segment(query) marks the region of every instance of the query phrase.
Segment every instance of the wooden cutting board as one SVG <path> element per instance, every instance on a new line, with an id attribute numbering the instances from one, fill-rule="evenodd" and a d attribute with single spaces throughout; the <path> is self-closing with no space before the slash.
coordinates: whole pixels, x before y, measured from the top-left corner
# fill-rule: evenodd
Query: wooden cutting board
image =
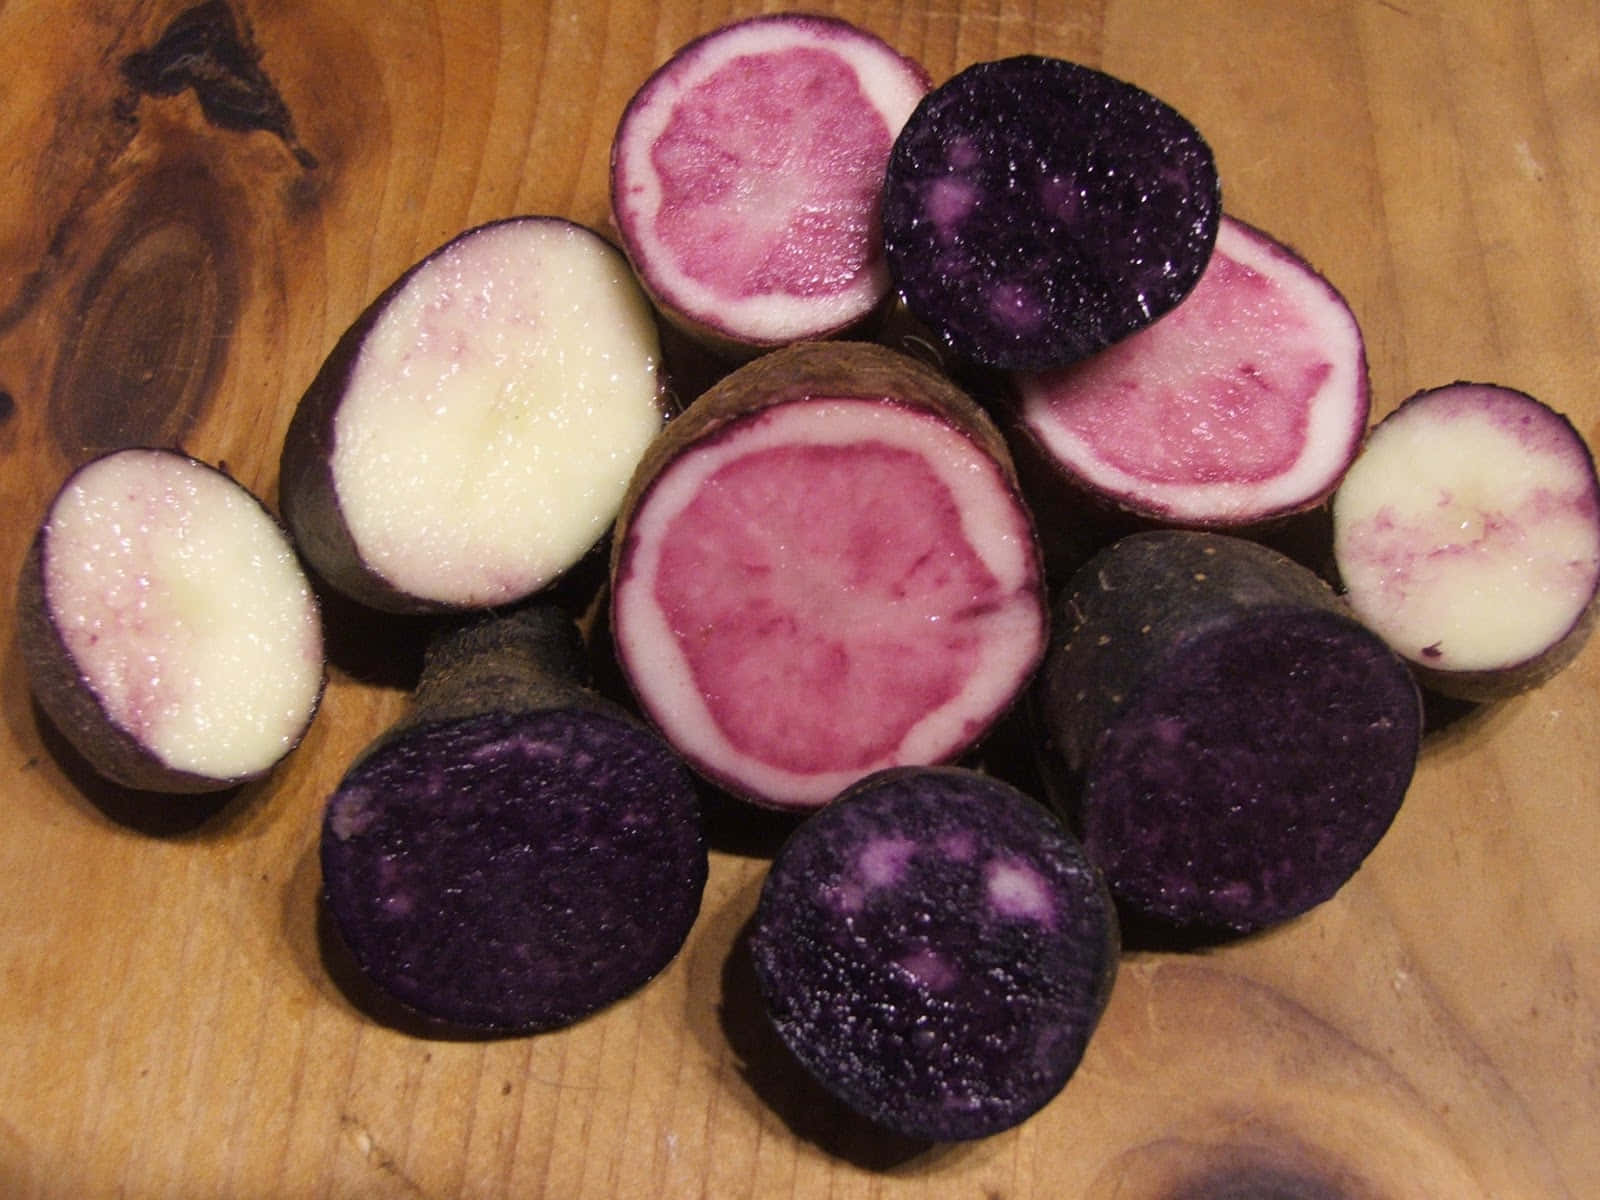
<path id="1" fill-rule="evenodd" d="M 305 745 L 272 779 L 211 807 L 139 800 L 98 784 L 76 764 L 30 703 L 9 599 L 0 610 L 0 1197 L 24 1197 L 1088 1197 L 1102 1200 L 1600 1197 L 1600 645 L 1539 692 L 1467 714 L 1430 740 L 1403 813 L 1374 856 L 1337 898 L 1290 927 L 1209 952 L 1130 952 L 1083 1068 L 1057 1100 L 1015 1132 L 950 1149 L 905 1148 L 868 1133 L 814 1096 L 772 1055 L 734 951 L 772 845 L 721 827 L 701 921 L 672 969 L 635 997 L 565 1033 L 485 1044 L 420 1040 L 372 1021 L 345 996 L 318 943 L 316 843 L 321 804 L 353 752 L 401 708 L 394 634 L 347 611 L 329 613 L 335 659 L 325 705 Z M 516 213 L 556 213 L 605 229 L 609 136 L 632 89 L 681 42 L 754 6 L 607 0 L 567 7 L 506 0 L 219 0 L 189 13 L 190 60 L 140 59 L 184 9 L 183 0 L 14 0 L 0 6 L 0 565 L 13 579 L 35 520 L 68 469 L 99 448 L 136 442 L 178 443 L 275 501 L 277 448 L 296 400 L 343 326 L 400 270 L 469 224 Z M 1186 112 L 1213 141 L 1230 210 L 1293 244 L 1342 288 L 1365 327 L 1379 413 L 1414 390 L 1460 378 L 1500 381 L 1538 394 L 1600 440 L 1600 20 L 1597 0 L 1080 0 L 850 0 L 829 6 L 922 60 L 937 80 L 974 61 L 1027 51 L 1073 57 L 1142 84 Z"/>

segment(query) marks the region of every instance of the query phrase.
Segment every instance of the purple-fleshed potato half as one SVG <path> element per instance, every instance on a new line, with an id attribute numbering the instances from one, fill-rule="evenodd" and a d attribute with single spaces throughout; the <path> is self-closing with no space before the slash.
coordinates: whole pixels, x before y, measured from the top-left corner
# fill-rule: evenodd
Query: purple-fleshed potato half
<path id="1" fill-rule="evenodd" d="M 326 805 L 320 849 L 325 907 L 363 978 L 381 994 L 441 1028 L 487 1036 L 534 1033 L 566 1026 L 636 991 L 674 959 L 696 918 L 707 873 L 707 855 L 692 777 L 661 739 L 638 723 L 580 706 L 526 712 L 495 712 L 418 724 L 389 737 L 350 770 Z"/>
<path id="2" fill-rule="evenodd" d="M 807 1071 L 850 1108 L 899 1136 L 932 1141 L 973 1140 L 1012 1128 L 1048 1103 L 1073 1075 L 1101 1015 L 1114 978 L 1119 943 L 1115 912 L 1098 873 L 1063 825 L 1042 806 L 1006 783 L 961 767 L 895 769 L 867 778 L 799 827 L 776 856 L 759 901 L 749 940 L 761 995 L 780 1038 Z"/>
<path id="3" fill-rule="evenodd" d="M 1212 151 L 1195 127 L 1172 107 L 1139 87 L 1077 63 L 1032 54 L 972 65 L 928 93 L 902 129 L 890 157 L 882 213 L 889 268 L 909 308 L 961 359 L 1003 369 L 1047 369 L 1079 360 L 1145 326 L 1174 306 L 1193 287 L 1211 254 L 1221 211 L 1221 193 Z"/>
<path id="4" fill-rule="evenodd" d="M 1087 562 L 1069 581 L 1059 596 L 1050 650 L 1035 693 L 1049 787 L 1124 910 L 1157 925 L 1204 934 L 1242 934 L 1286 921 L 1331 898 L 1352 877 L 1391 825 L 1408 789 L 1420 746 L 1422 711 L 1417 685 L 1402 659 L 1355 618 L 1323 579 L 1278 552 L 1246 539 L 1194 531 L 1162 530 L 1126 536 Z"/>

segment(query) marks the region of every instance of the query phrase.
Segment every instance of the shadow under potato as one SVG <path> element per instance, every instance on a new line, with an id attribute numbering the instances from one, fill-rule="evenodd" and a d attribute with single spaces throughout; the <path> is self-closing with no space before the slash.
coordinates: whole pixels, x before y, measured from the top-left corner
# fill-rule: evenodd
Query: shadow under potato
<path id="1" fill-rule="evenodd" d="M 699 793 L 708 846 L 713 850 L 743 858 L 772 859 L 794 831 L 810 814 L 810 810 L 792 811 L 765 808 L 732 795 L 708 782 L 699 781 Z"/>
<path id="2" fill-rule="evenodd" d="M 445 621 L 441 617 L 407 616 L 379 612 L 353 601 L 316 578 L 315 586 L 321 613 L 325 655 L 328 665 L 365 684 L 409 691 L 419 678 L 426 646 Z"/>
<path id="3" fill-rule="evenodd" d="M 942 1157 L 960 1146 L 908 1138 L 880 1127 L 841 1102 L 819 1084 L 790 1053 L 769 1020 L 761 1000 L 749 946 L 750 924 L 741 929 L 725 962 L 719 1018 L 727 1041 L 738 1061 L 741 1078 L 793 1134 L 833 1156 L 869 1171 L 888 1172 L 920 1158 Z"/>
<path id="4" fill-rule="evenodd" d="M 1424 716 L 1423 733 L 1425 742 L 1449 731 L 1485 711 L 1489 706 L 1483 702 L 1467 700 L 1446 696 L 1423 686 L 1421 690 Z"/>
<path id="5" fill-rule="evenodd" d="M 1218 927 L 1176 925 L 1149 914 L 1135 912 L 1118 903 L 1117 912 L 1123 954 L 1193 954 L 1258 940 L 1301 919 L 1304 913 L 1275 924 L 1244 932 Z"/>
<path id="6" fill-rule="evenodd" d="M 104 777 L 58 728 L 36 700 L 32 702 L 34 719 L 44 748 L 78 794 L 101 815 L 114 824 L 149 837 L 169 839 L 214 832 L 212 825 L 232 824 L 230 818 L 246 806 L 257 791 L 248 784 L 239 784 L 213 792 L 174 793 L 133 789 Z"/>

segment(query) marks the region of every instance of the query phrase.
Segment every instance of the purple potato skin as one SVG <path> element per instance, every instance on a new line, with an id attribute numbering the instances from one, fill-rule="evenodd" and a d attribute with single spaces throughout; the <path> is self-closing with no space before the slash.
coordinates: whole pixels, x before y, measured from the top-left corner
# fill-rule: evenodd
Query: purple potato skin
<path id="1" fill-rule="evenodd" d="M 367 339 L 412 276 L 448 245 L 409 268 L 377 296 L 339 338 L 296 405 L 279 454 L 279 502 L 283 517 L 306 563 L 329 585 L 360 604 L 384 612 L 412 614 L 446 611 L 439 606 L 402 592 L 365 563 L 343 515 L 332 471 L 336 416 Z"/>
<path id="2" fill-rule="evenodd" d="M 18 639 L 36 702 L 58 732 L 99 776 L 129 790 L 174 795 L 195 795 L 223 790 L 244 780 L 219 780 L 167 766 L 110 716 L 84 680 L 55 622 L 51 619 L 43 587 L 45 544 L 47 540 L 42 529 L 32 542 L 19 577 L 17 600 Z"/>
<path id="3" fill-rule="evenodd" d="M 635 723 L 578 708 L 529 713 L 499 713 L 417 725 L 388 740 L 349 772 L 328 804 L 320 847 L 326 909 L 365 978 L 410 1011 L 455 1030 L 491 1036 L 539 1032 L 568 1025 L 641 988 L 675 957 L 697 915 L 708 868 L 696 794 L 687 772 L 659 739 Z"/>
<path id="4" fill-rule="evenodd" d="M 1221 192 L 1212 151 L 1194 126 L 1162 100 L 1102 72 L 1060 59 L 1025 55 L 970 66 L 927 95 L 896 139 L 887 172 L 883 219 L 889 268 L 909 308 L 961 359 L 1000 369 L 1045 369 L 1077 361 L 1143 327 L 1176 305 L 1197 281 L 1210 256 L 1221 215 Z"/>
<path id="5" fill-rule="evenodd" d="M 1046 788 L 1073 825 L 1123 910 L 1161 927 L 1228 935 L 1252 932 L 1300 915 L 1338 892 L 1388 830 L 1409 786 L 1420 744 L 1423 708 L 1415 680 L 1401 659 L 1349 613 L 1330 587 L 1315 574 L 1263 545 L 1230 536 L 1185 530 L 1132 534 L 1094 557 L 1073 576 L 1059 599 L 1051 646 L 1032 698 L 1042 737 Z"/>
<path id="6" fill-rule="evenodd" d="M 802 824 L 775 857 L 751 929 L 750 946 L 763 1002 L 778 1034 L 804 1068 L 843 1103 L 880 1127 L 903 1137 L 936 1142 L 986 1137 L 1022 1122 L 1057 1094 L 1075 1070 L 1109 996 L 1120 946 L 1114 909 L 1102 881 L 1064 826 L 1040 804 L 997 779 L 961 767 L 909 767 L 884 770 L 860 782 Z M 998 864 L 1020 871 L 1034 889 L 1024 893 L 1051 911 L 1048 920 L 997 909 L 990 881 Z M 859 872 L 875 863 L 895 878 L 864 885 Z"/>

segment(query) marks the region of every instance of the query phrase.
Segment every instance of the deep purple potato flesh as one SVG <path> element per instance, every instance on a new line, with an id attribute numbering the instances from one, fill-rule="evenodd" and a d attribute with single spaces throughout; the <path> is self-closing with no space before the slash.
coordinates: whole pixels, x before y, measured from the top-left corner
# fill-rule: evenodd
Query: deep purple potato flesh
<path id="1" fill-rule="evenodd" d="M 1213 153 L 1194 126 L 1167 104 L 1133 85 L 1065 60 L 1026 55 L 971 66 L 928 94 L 903 128 L 890 155 L 883 219 L 889 267 L 908 306 L 960 358 L 1002 369 L 1042 369 L 1072 363 L 1140 329 L 1174 306 L 1191 289 L 1210 257 L 1222 208 Z"/>
<path id="2" fill-rule="evenodd" d="M 838 1099 L 879 1126 L 906 1137 L 940 1142 L 983 1137 L 1017 1125 L 1054 1097 L 1075 1071 L 1109 994 L 1119 945 L 1113 908 L 1098 875 L 1062 824 L 1034 801 L 1003 782 L 962 768 L 897 768 L 867 778 L 800 826 L 774 860 L 751 931 L 751 949 L 763 1001 L 780 1037 L 803 1066 Z"/>
<path id="3" fill-rule="evenodd" d="M 520 714 L 495 714 L 420 725 L 383 742 L 349 772 L 327 806 L 321 844 L 325 906 L 363 976 L 383 994 L 430 1021 L 484 1035 L 538 1032 L 569 1024 L 637 990 L 672 961 L 697 914 L 708 867 L 696 793 L 688 773 L 660 740 L 636 723 L 580 708 Z"/>
<path id="4" fill-rule="evenodd" d="M 1053 758 L 1054 791 L 1121 906 L 1159 926 L 1241 934 L 1291 919 L 1334 895 L 1373 850 L 1396 816 L 1414 769 L 1421 733 L 1421 706 L 1415 682 L 1399 657 L 1343 610 L 1336 596 L 1308 570 L 1255 543 L 1217 535 L 1169 531 L 1125 537 L 1079 570 L 1060 598 L 1056 635 L 1037 689 L 1038 711 Z"/>

